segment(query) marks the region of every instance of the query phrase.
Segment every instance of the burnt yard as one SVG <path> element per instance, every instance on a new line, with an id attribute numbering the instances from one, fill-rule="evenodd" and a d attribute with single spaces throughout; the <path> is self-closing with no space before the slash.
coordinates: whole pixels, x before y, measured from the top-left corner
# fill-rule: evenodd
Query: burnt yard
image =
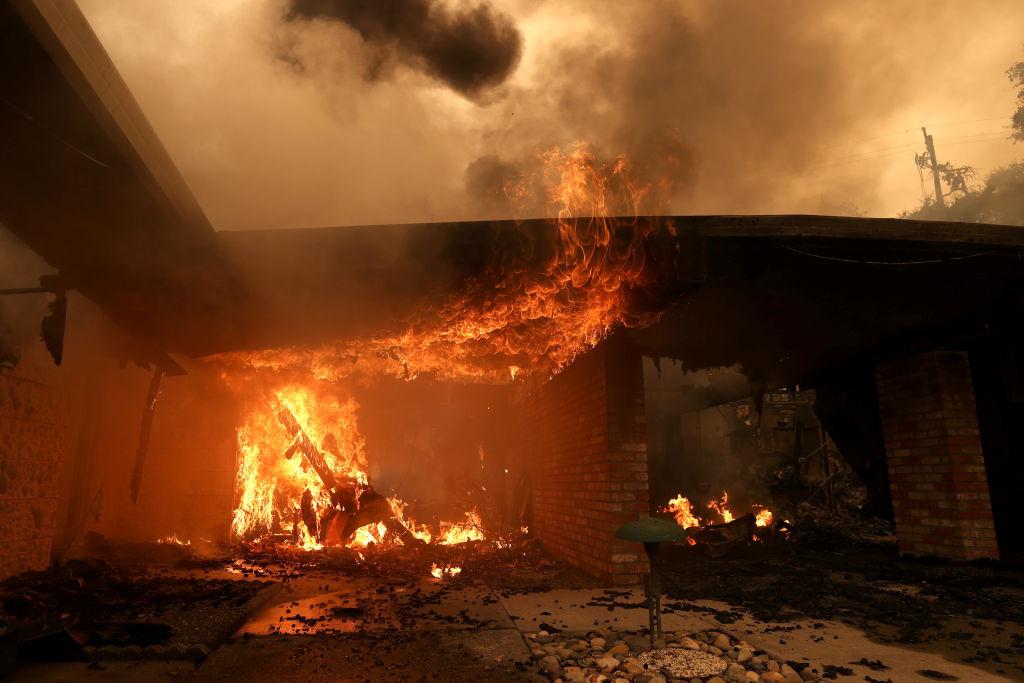
<path id="1" fill-rule="evenodd" d="M 974 167 L 940 162 L 929 130 L 914 161 L 924 204 L 911 213 L 892 210 L 895 171 L 853 194 L 884 219 L 825 196 L 853 191 L 826 169 L 909 154 L 911 142 L 871 153 L 866 125 L 829 108 L 879 90 L 875 82 L 843 99 L 835 27 L 880 19 L 853 15 L 842 4 L 626 3 L 616 11 L 590 3 L 298 0 L 240 3 L 133 3 L 110 0 L 19 0 L 0 4 L 0 498 L 0 679 L 15 681 L 529 681 L 561 683 L 730 683 L 1024 681 L 1024 436 L 1024 231 L 1013 221 L 1015 165 L 974 186 Z M 1020 25 L 1010 2 L 994 13 L 947 8 L 927 21 L 959 24 L 999 48 L 985 22 Z M 857 33 L 855 54 L 880 53 L 868 71 L 896 76 L 903 53 Z M 854 147 L 832 159 L 804 141 L 820 122 Z M 994 122 L 959 103 L 934 130 Z M 995 141 L 987 131 L 951 138 L 950 147 Z M 1024 88 L 1024 63 L 999 76 Z M 979 68 L 956 62 L 980 89 Z M 610 92 L 583 87 L 599 73 Z M 768 120 L 776 127 L 734 147 Z"/>

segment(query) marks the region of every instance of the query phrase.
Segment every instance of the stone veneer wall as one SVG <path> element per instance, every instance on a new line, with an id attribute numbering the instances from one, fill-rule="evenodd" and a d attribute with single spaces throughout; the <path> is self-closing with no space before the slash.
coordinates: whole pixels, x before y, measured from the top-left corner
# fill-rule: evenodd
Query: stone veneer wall
<path id="1" fill-rule="evenodd" d="M 58 412 L 49 386 L 25 370 L 0 369 L 0 579 L 23 571 L 44 569 L 49 565 L 54 534 L 59 492 L 61 462 L 65 449 L 65 426 L 57 419 Z"/>

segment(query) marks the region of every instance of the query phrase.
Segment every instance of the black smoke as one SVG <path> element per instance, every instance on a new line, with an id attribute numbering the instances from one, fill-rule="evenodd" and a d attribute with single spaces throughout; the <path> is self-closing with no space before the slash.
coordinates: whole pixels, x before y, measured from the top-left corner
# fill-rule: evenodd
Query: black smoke
<path id="1" fill-rule="evenodd" d="M 324 20 L 340 22 L 356 31 L 368 45 L 384 50 L 386 54 L 444 83 L 467 98 L 476 99 L 486 91 L 503 83 L 518 65 L 522 51 L 522 36 L 510 17 L 482 3 L 451 8 L 433 0 L 290 0 L 286 13 L 286 21 Z"/>

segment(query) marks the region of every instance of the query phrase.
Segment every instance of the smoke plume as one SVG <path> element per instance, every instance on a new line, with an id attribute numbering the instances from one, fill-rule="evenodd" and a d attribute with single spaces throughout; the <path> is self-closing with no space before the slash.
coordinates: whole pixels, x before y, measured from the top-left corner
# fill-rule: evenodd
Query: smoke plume
<path id="1" fill-rule="evenodd" d="M 483 3 L 452 9 L 434 0 L 291 0 L 286 16 L 288 21 L 311 20 L 317 19 L 340 22 L 355 30 L 367 44 L 378 49 L 380 59 L 368 73 L 371 78 L 378 76 L 385 60 L 393 57 L 443 82 L 457 92 L 472 99 L 505 81 L 519 63 L 522 49 L 522 38 L 511 18 Z"/>
<path id="2" fill-rule="evenodd" d="M 920 203 L 921 186 L 912 155 L 921 146 L 920 125 L 934 131 L 942 160 L 990 169 L 1007 164 L 1020 151 L 1007 143 L 948 139 L 1000 129 L 1000 121 L 942 127 L 937 124 L 1010 116 L 1016 104 L 1004 71 L 1019 59 L 1024 6 L 1019 0 L 990 0 L 982 13 L 967 3 L 936 3 L 932 0 L 871 1 L 869 10 L 844 0 L 795 0 L 784 2 L 665 0 L 491 0 L 483 6 L 479 0 L 259 0 L 243 3 L 78 1 L 215 226 L 222 229 L 508 218 L 514 214 L 502 193 L 506 180 L 531 176 L 539 154 L 585 140 L 602 160 L 628 156 L 636 180 L 673 182 L 664 210 L 676 213 L 861 213 L 890 216 Z"/>

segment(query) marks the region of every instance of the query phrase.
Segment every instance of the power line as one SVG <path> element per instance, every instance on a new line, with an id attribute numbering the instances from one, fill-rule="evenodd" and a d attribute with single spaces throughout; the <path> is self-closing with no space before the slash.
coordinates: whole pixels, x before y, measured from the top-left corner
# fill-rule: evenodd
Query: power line
<path id="1" fill-rule="evenodd" d="M 816 170 L 835 167 L 864 161 L 881 160 L 897 157 L 904 155 L 905 151 L 901 149 L 900 151 L 868 156 L 858 157 L 812 167 L 804 170 Z"/>
<path id="2" fill-rule="evenodd" d="M 898 135 L 915 133 L 917 129 L 908 128 L 898 131 L 894 131 L 835 145 L 826 149 L 832 149 L 850 146 L 861 143 Z M 927 127 L 933 128 L 944 127 L 974 123 L 985 122 L 1000 120 L 1006 120 L 1010 118 L 1008 115 L 978 119 L 938 123 Z"/>
<path id="3" fill-rule="evenodd" d="M 872 150 L 863 151 L 857 153 L 839 157 L 839 160 L 867 155 L 895 150 L 900 150 L 909 148 L 913 146 L 912 144 L 908 143 L 906 144 Z"/>
<path id="4" fill-rule="evenodd" d="M 941 138 L 944 142 L 948 141 L 952 141 L 995 135 L 1009 136 L 1010 127 L 1008 126 L 1000 130 L 988 131 Z"/>
<path id="5" fill-rule="evenodd" d="M 894 261 L 860 260 L 836 257 L 805 251 L 794 247 L 782 245 L 784 249 L 798 254 L 823 260 L 861 265 L 890 266 L 903 266 L 937 264 L 967 260 L 997 253 L 996 249 L 939 259 L 908 261 Z"/>
<path id="6" fill-rule="evenodd" d="M 981 119 L 977 119 L 965 121 L 952 122 L 936 124 L 931 126 L 933 128 L 967 124 L 972 123 L 1000 120 L 1006 120 L 1012 117 L 1005 115 L 1003 116 Z"/>
<path id="7" fill-rule="evenodd" d="M 995 137 L 969 140 L 965 140 L 957 142 L 943 143 L 946 146 L 957 146 L 967 144 L 982 143 L 987 142 L 1008 141 L 1008 136 L 1007 136 L 1001 134 Z"/>
<path id="8" fill-rule="evenodd" d="M 806 170 L 814 170 L 833 167 L 862 161 L 879 160 L 899 156 L 905 150 L 914 148 L 915 144 L 907 144 L 877 149 L 849 155 L 841 156 L 829 163 L 812 167 Z M 941 141 L 944 146 L 954 146 L 979 142 L 989 142 L 1008 139 L 1008 133 L 1001 131 L 990 131 L 986 132 L 945 138 Z M 1009 130 L 1009 126 L 1005 126 L 1003 130 Z M 971 123 L 975 121 L 961 123 Z"/>

